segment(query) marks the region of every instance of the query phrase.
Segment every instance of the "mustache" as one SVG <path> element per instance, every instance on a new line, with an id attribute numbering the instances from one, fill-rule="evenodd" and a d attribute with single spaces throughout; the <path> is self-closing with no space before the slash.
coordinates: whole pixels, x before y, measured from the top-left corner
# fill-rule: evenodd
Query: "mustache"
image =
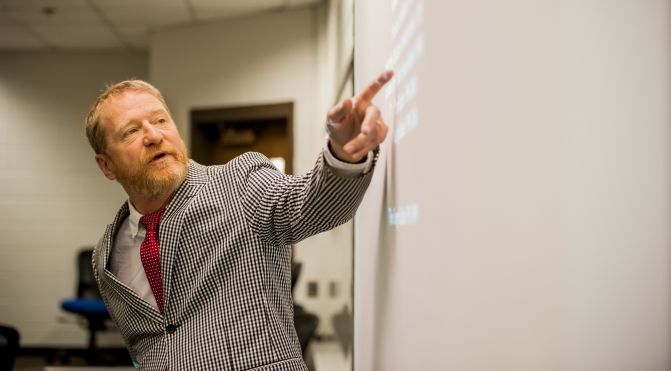
<path id="1" fill-rule="evenodd" d="M 183 154 L 172 146 L 165 146 L 160 148 L 149 151 L 143 156 L 142 162 L 147 164 L 156 159 L 168 155 L 172 156 L 179 161 L 183 162 L 184 153 Z"/>

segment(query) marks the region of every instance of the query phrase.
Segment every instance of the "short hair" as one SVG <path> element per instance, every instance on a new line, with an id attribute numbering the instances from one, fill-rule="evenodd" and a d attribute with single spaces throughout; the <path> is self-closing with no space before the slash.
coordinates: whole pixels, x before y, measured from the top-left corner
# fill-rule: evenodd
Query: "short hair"
<path id="1" fill-rule="evenodd" d="M 108 100 L 129 91 L 147 92 L 157 98 L 163 105 L 169 114 L 169 111 L 166 103 L 160 91 L 152 85 L 147 82 L 140 80 L 126 80 L 115 84 L 111 84 L 107 86 L 105 91 L 98 97 L 87 114 L 85 122 L 85 129 L 87 138 L 92 148 L 97 155 L 105 152 L 106 145 L 104 132 L 100 123 L 100 117 L 103 106 Z"/>

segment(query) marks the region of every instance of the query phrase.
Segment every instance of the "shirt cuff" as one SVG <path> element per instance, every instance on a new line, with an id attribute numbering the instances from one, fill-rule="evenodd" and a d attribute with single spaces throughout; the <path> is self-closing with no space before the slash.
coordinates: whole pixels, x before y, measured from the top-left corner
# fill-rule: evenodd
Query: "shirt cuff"
<path id="1" fill-rule="evenodd" d="M 337 176 L 341 177 L 352 178 L 369 173 L 372 167 L 374 155 L 373 151 L 369 151 L 364 162 L 354 164 L 342 161 L 336 158 L 331 151 L 328 144 L 328 138 L 323 148 L 323 152 L 326 164 L 330 167 L 333 173 Z"/>

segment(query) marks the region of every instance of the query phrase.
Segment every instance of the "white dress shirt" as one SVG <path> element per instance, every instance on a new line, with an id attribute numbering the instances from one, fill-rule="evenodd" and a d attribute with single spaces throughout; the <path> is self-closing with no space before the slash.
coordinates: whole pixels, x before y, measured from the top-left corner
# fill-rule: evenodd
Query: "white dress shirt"
<path id="1" fill-rule="evenodd" d="M 140 256 L 140 247 L 146 233 L 146 229 L 139 222 L 142 216 L 128 199 L 129 215 L 122 223 L 116 236 L 110 256 L 109 268 L 116 278 L 130 288 L 141 298 L 155 308 L 159 309 L 148 281 Z M 369 172 L 372 166 L 373 154 L 369 153 L 365 162 L 354 164 L 344 162 L 337 159 L 326 144 L 323 150 L 325 161 L 336 175 L 342 177 L 355 177 Z"/>
<path id="2" fill-rule="evenodd" d="M 110 271 L 123 283 L 133 290 L 142 299 L 158 310 L 158 307 L 142 264 L 140 254 L 140 246 L 146 234 L 146 229 L 139 222 L 142 215 L 137 211 L 129 199 L 128 203 L 129 211 L 129 215 L 121 225 L 116 237 L 110 258 Z"/>

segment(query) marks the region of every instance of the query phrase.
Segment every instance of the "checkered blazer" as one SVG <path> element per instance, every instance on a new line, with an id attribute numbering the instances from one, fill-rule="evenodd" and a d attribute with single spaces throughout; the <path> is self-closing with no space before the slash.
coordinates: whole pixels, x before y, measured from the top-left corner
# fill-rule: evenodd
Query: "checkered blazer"
<path id="1" fill-rule="evenodd" d="M 94 250 L 93 267 L 100 291 L 112 318 L 118 326 L 132 357 L 143 370 L 300 370 L 306 370 L 294 326 L 290 273 L 290 245 L 344 223 L 352 217 L 369 183 L 372 172 L 356 178 L 342 178 L 333 174 L 321 155 L 312 171 L 302 176 L 288 176 L 278 172 L 266 157 L 257 153 L 248 153 L 220 166 L 204 166 L 190 160 L 187 178 L 179 188 L 167 207 L 159 227 L 160 255 L 165 305 L 165 315 L 140 298 L 108 270 L 109 255 L 118 229 L 129 213 L 126 202 Z"/>

